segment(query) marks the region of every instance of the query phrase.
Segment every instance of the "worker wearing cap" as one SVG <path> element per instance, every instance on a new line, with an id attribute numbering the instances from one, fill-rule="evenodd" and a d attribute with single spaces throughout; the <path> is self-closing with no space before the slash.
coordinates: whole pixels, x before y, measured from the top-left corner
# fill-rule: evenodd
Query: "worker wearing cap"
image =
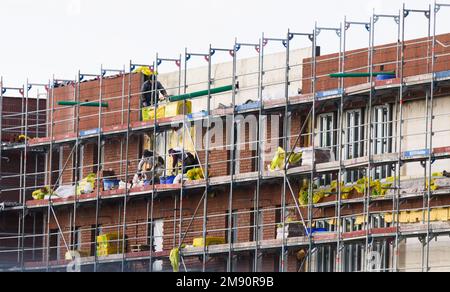
<path id="1" fill-rule="evenodd" d="M 141 93 L 142 91 L 142 106 L 145 107 L 153 106 L 154 105 L 156 100 L 161 100 L 160 98 L 160 94 L 162 94 L 164 98 L 168 98 L 169 97 L 163 85 L 158 81 L 157 82 L 156 73 L 152 72 L 142 86 Z"/>
<path id="2" fill-rule="evenodd" d="M 153 151 L 145 150 L 142 158 L 139 163 L 138 168 L 137 176 L 142 178 L 145 180 L 151 180 L 154 171 L 155 177 L 155 181 L 159 183 L 159 178 L 164 175 L 165 167 L 164 169 L 165 163 L 162 157 L 154 155 Z"/>
<path id="3" fill-rule="evenodd" d="M 199 167 L 199 160 L 192 153 L 188 152 L 184 152 L 184 158 L 183 155 L 183 150 L 180 148 L 169 149 L 169 155 L 172 157 L 173 161 L 172 167 L 175 171 L 177 168 L 179 163 L 181 163 L 184 165 L 183 174 L 185 174 L 190 170 L 195 169 L 193 168 Z"/>

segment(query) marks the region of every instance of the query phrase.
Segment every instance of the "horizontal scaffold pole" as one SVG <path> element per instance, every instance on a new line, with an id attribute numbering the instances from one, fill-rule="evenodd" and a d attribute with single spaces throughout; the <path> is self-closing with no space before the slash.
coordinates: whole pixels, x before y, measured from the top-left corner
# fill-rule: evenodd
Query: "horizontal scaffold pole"
<path id="1" fill-rule="evenodd" d="M 360 73 L 338 73 L 330 74 L 329 76 L 332 78 L 356 78 L 367 77 L 371 77 L 371 73 L 367 73 L 364 72 Z M 373 78 L 374 77 L 386 75 L 387 76 L 396 76 L 396 72 L 376 72 L 372 73 Z"/>
<path id="2" fill-rule="evenodd" d="M 58 102 L 58 105 L 63 106 L 76 106 L 78 105 L 82 107 L 101 107 L 105 108 L 109 107 L 108 103 L 101 103 L 101 104 L 97 102 L 84 102 L 66 101 L 62 101 Z"/>
<path id="3" fill-rule="evenodd" d="M 206 96 L 210 94 L 217 94 L 226 92 L 234 90 L 233 89 L 233 85 L 228 85 L 230 86 L 226 86 L 215 88 L 210 90 L 206 90 L 190 93 L 177 96 L 174 96 L 170 97 L 170 101 L 173 102 L 182 101 L 191 99 L 199 97 Z"/>

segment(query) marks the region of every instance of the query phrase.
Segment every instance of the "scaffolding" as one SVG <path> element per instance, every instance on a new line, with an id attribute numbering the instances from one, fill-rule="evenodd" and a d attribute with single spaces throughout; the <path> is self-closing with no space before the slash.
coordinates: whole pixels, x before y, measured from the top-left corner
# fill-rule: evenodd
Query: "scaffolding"
<path id="1" fill-rule="evenodd" d="M 312 32 L 288 32 L 284 38 L 270 38 L 263 34 L 257 43 L 234 42 L 232 48 L 216 48 L 211 45 L 206 53 L 186 52 L 176 58 L 161 58 L 158 53 L 152 64 L 136 64 L 130 61 L 129 67 L 117 70 L 101 68 L 98 74 L 78 73 L 74 80 L 53 79 L 47 84 L 27 83 L 19 88 L 4 86 L 3 78 L 0 83 L 0 180 L 0 199 L 5 194 L 17 194 L 17 199 L 2 205 L 0 215 L 17 216 L 17 234 L 8 233 L 0 236 L 0 258 L 7 257 L 12 264 L 1 263 L 0 269 L 16 271 L 46 271 L 65 270 L 70 261 L 61 259 L 61 254 L 80 251 L 87 246 L 92 255 L 77 260 L 85 270 L 99 271 L 112 265 L 122 272 L 133 270 L 158 271 L 168 266 L 169 250 L 179 248 L 181 268 L 186 271 L 235 271 L 241 269 L 243 259 L 250 258 L 249 271 L 263 271 L 266 255 L 272 256 L 276 263 L 273 269 L 282 272 L 293 271 L 289 258 L 297 257 L 296 271 L 426 271 L 450 268 L 431 264 L 431 242 L 439 236 L 450 235 L 450 224 L 435 224 L 433 212 L 450 207 L 436 200 L 449 194 L 448 190 L 432 190 L 434 161 L 450 159 L 450 149 L 434 148 L 436 135 L 450 130 L 435 130 L 435 120 L 446 115 L 435 113 L 435 98 L 444 95 L 450 79 L 450 68 L 438 69 L 440 60 L 449 56 L 448 47 L 437 35 L 437 21 L 440 10 L 450 5 L 436 3 L 424 10 L 402 8 L 397 15 L 373 14 L 368 22 L 345 21 L 337 27 L 322 27 L 316 24 Z M 158 185 L 155 167 L 148 186 L 133 188 L 128 186 L 140 157 L 132 148 L 134 140 L 149 135 L 153 154 L 159 153 L 158 139 L 167 143 L 167 130 L 181 130 L 182 158 L 188 144 L 192 144 L 205 179 L 191 182 L 181 179 L 180 185 Z M 206 110 L 197 116 L 186 111 L 188 101 L 184 101 L 180 115 L 167 119 L 158 118 L 158 108 L 164 105 L 155 98 L 152 121 L 136 122 L 141 113 L 141 88 L 135 88 L 142 76 L 134 73 L 139 66 L 156 73 L 168 62 L 178 68 L 177 85 L 166 89 L 179 95 L 196 86 L 207 86 Z M 97 169 L 93 194 L 78 195 L 65 199 L 53 197 L 54 191 L 64 183 L 69 172 L 71 184 L 78 186 L 88 169 Z M 403 191 L 402 167 L 418 163 L 423 167 L 423 188 L 410 194 Z M 421 246 L 421 264 L 417 267 L 400 266 L 401 245 L 409 238 L 419 239 Z M 423 14 L 427 21 L 428 34 L 425 39 L 406 41 L 406 21 L 411 14 Z M 383 19 L 392 19 L 397 28 L 397 44 L 376 45 L 376 24 Z M 266 144 L 275 142 L 286 151 L 283 170 L 267 171 Z M 98 256 L 98 237 L 106 231 L 117 231 L 119 249 L 116 255 Z M 361 25 L 368 33 L 368 49 L 347 52 L 349 29 Z M 280 44 L 287 50 L 284 66 L 265 69 L 266 49 L 270 44 Z M 231 139 L 219 147 L 211 144 L 214 118 L 231 119 L 231 129 L 225 129 Z M 405 118 L 404 104 L 412 98 L 416 91 L 425 92 L 425 116 Z M 229 54 L 232 59 L 232 74 L 224 79 L 213 79 L 214 56 L 219 53 Z M 207 82 L 188 84 L 192 57 L 202 57 L 207 63 Z M 256 139 L 242 142 L 238 115 L 257 115 Z M 101 171 L 113 167 L 120 169 L 117 177 L 125 183 L 125 189 L 110 192 L 102 191 L 100 186 L 106 178 Z M 335 55 L 320 57 L 319 36 L 326 32 L 336 33 L 340 51 Z M 333 177 L 336 182 L 335 199 L 315 203 L 316 183 Z M 244 47 L 256 50 L 257 70 L 239 74 L 238 55 Z M 318 70 L 331 63 L 336 67 L 334 73 L 368 73 L 367 81 L 354 83 L 343 77 L 333 79 Z M 306 145 L 312 149 L 311 165 L 289 168 L 289 162 L 297 148 Z M 291 57 L 293 42 L 300 38 L 309 42 L 311 57 L 294 64 Z M 20 93 L 23 108 L 19 114 L 6 112 L 3 106 L 5 94 L 12 91 Z M 349 199 L 344 196 L 349 177 L 367 178 L 363 184 L 363 196 Z M 4 157 L 11 153 L 20 153 L 19 174 L 3 175 Z M 372 197 L 373 180 L 392 177 L 389 196 Z M 264 127 L 270 114 L 282 118 L 281 136 L 264 138 L 269 126 Z M 79 209 L 93 207 L 96 212 L 91 228 L 78 228 Z M 263 191 L 273 185 L 281 188 L 278 206 L 268 206 L 263 201 Z M 36 111 L 29 110 L 30 91 L 34 88 L 45 88 L 47 104 L 44 110 L 39 107 L 41 93 L 37 94 Z M 346 116 L 350 99 L 362 102 L 368 117 L 361 111 L 351 124 Z M 227 194 L 227 205 L 222 213 L 208 211 L 217 191 Z M 102 209 L 104 205 L 117 207 L 117 223 L 101 225 Z M 70 88 L 75 106 L 56 106 L 60 88 Z M 130 220 L 134 200 L 145 200 L 145 220 Z M 394 68 L 397 78 L 380 83 L 374 74 L 378 67 Z M 119 140 L 120 161 L 108 161 L 105 143 Z M 238 93 L 257 91 L 252 107 L 241 107 L 237 102 Z M 172 214 L 160 217 L 173 233 L 160 234 L 155 228 L 155 212 Z M 243 188 L 253 190 L 247 196 L 253 208 L 239 208 L 235 201 Z M 324 163 L 316 160 L 316 150 L 334 149 L 335 161 Z M 266 88 L 283 86 L 284 96 L 276 101 L 265 99 Z M 404 129 L 405 122 L 423 120 L 424 132 L 409 134 Z M 98 145 L 93 150 L 97 159 L 86 166 L 83 150 L 90 142 Z M 31 192 L 49 186 L 51 190 L 48 200 L 30 200 Z M 195 122 L 203 123 L 199 135 L 207 144 L 198 148 L 191 130 Z M 151 242 L 149 251 L 127 252 L 130 242 Z M 212 93 L 214 84 L 225 83 L 232 84 L 231 95 Z M 406 225 L 401 217 L 406 212 L 423 214 L 416 224 Z M 226 243 L 214 246 L 206 244 L 211 234 L 225 234 Z M 212 105 L 213 98 L 231 99 L 231 107 L 217 110 Z M 24 134 L 24 142 L 4 142 L 2 133 Z M 408 149 L 410 136 L 424 138 L 423 149 Z M 303 236 L 290 237 L 286 231 L 292 223 L 301 226 Z M 407 49 L 414 46 L 424 47 L 425 55 L 408 58 Z M 346 62 L 356 56 L 367 57 L 367 66 L 357 67 Z M 322 116 L 331 105 L 335 114 L 324 118 L 336 126 L 321 128 Z M 45 168 L 39 170 L 38 154 L 31 163 L 29 154 L 37 151 L 45 155 Z M 240 158 L 238 147 L 257 146 L 250 157 Z M 307 205 L 302 205 L 298 196 L 300 185 L 308 187 Z M 210 173 L 219 165 L 227 165 L 228 175 L 214 176 Z M 256 85 L 240 87 L 240 79 L 249 76 L 256 78 Z M 230 156 L 219 162 L 211 154 L 225 148 Z M 283 82 L 265 81 L 270 72 L 284 75 Z M 300 83 L 303 88 L 297 97 L 291 95 L 292 83 Z M 129 229 L 146 229 L 145 236 L 130 237 Z M 3 126 L 5 118 L 20 118 L 20 125 Z M 120 104 L 120 111 L 105 111 L 101 104 Z M 299 131 L 292 131 L 294 114 L 301 114 Z M 373 268 L 373 252 L 378 252 L 383 259 L 377 268 Z M 424 65 L 427 70 L 418 75 L 404 70 Z M 266 239 L 265 231 L 283 230 L 276 238 Z M 202 238 L 203 247 L 187 246 L 193 238 Z M 395 61 L 384 60 L 379 56 L 394 50 Z M 253 172 L 240 172 L 242 163 L 253 164 Z M 108 88 L 107 82 L 121 79 L 121 88 Z M 406 201 L 422 200 L 421 206 L 405 207 Z M 18 180 L 18 187 L 3 187 L 6 180 Z M 99 104 L 95 110 L 82 109 L 86 102 Z M 362 206 L 362 212 L 343 212 L 355 205 Z M 161 201 L 173 198 L 173 208 L 167 209 Z M 85 125 L 92 120 L 97 122 L 96 129 L 86 130 Z M 210 227 L 218 219 L 226 222 L 225 227 Z M 155 249 L 155 238 L 164 242 L 164 249 Z M 239 240 L 238 231 L 248 234 L 249 241 Z M 215 258 L 226 263 L 220 269 L 212 263 Z M 383 101 L 390 104 L 386 112 L 378 110 Z M 293 77 L 292 69 L 302 70 L 305 75 Z M 84 233 L 91 233 L 91 241 L 80 240 Z M 166 164 L 165 174 L 169 173 L 167 154 L 162 154 Z M 267 214 L 275 218 L 268 223 L 263 221 Z M 321 233 L 313 232 L 321 226 L 328 230 Z M 105 119 L 114 119 L 113 126 L 106 124 Z M 356 136 L 353 140 L 348 138 L 349 131 Z M 154 154 L 151 164 L 156 165 L 157 158 Z M 33 139 L 27 139 L 34 127 Z M 196 231 L 195 225 L 202 226 L 201 231 Z M 248 223 L 238 221 L 249 217 Z M 89 101 L 81 100 L 90 95 Z"/>

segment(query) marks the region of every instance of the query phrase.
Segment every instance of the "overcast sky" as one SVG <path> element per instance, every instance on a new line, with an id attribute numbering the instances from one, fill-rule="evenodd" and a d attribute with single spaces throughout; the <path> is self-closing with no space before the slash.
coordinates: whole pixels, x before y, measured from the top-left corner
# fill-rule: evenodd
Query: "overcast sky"
<path id="1" fill-rule="evenodd" d="M 431 1 L 425 0 L 316 0 L 312 1 L 290 0 L 169 0 L 154 1 L 132 0 L 0 0 L 0 35 L 1 39 L 0 62 L 0 74 L 4 77 L 6 87 L 24 84 L 27 77 L 33 82 L 46 82 L 54 74 L 59 78 L 73 78 L 79 69 L 86 73 L 99 73 L 101 64 L 109 68 L 121 68 L 131 60 L 138 63 L 152 64 L 157 51 L 162 57 L 173 58 L 184 52 L 185 47 L 194 52 L 207 52 L 210 42 L 214 47 L 232 48 L 236 36 L 240 42 L 257 42 L 263 32 L 269 37 L 281 38 L 286 36 L 288 27 L 295 32 L 311 32 L 316 20 L 319 26 L 338 27 L 346 15 L 349 21 L 369 21 L 374 7 L 376 13 L 390 14 L 399 12 L 405 1 L 408 9 L 427 9 Z M 427 35 L 427 21 L 423 15 L 414 14 L 407 18 L 407 38 L 421 37 Z M 396 24 L 391 20 L 384 19 L 376 27 L 376 44 L 395 41 L 397 37 Z M 361 26 L 349 29 L 349 49 L 368 46 L 368 35 Z M 337 51 L 338 38 L 330 32 L 325 32 L 320 35 L 319 43 L 325 52 Z M 438 16 L 438 33 L 447 33 L 450 22 L 450 9 L 444 9 Z M 300 38 L 291 45 L 298 48 L 309 46 L 308 40 Z M 267 50 L 280 52 L 283 47 L 272 44 Z M 226 55 L 218 55 L 214 62 L 228 61 Z M 241 56 L 251 56 L 255 51 L 248 50 L 242 52 Z M 168 66 L 160 71 L 174 70 Z M 450 0 L 441 0 L 440 3 L 450 3 Z"/>

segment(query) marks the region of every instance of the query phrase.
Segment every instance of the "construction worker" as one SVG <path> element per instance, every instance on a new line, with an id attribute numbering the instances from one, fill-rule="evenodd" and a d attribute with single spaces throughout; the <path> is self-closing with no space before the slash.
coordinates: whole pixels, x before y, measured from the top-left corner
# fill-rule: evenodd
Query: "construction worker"
<path id="1" fill-rule="evenodd" d="M 199 162 L 198 158 L 191 153 L 189 152 L 185 152 L 184 154 L 184 158 L 182 157 L 183 155 L 183 150 L 180 148 L 169 149 L 169 154 L 172 158 L 173 160 L 172 167 L 174 170 L 178 169 L 178 164 L 181 163 L 184 165 L 184 169 L 183 169 L 182 173 L 185 174 L 190 170 L 199 167 Z"/>
<path id="2" fill-rule="evenodd" d="M 162 94 L 165 99 L 169 98 L 169 96 L 163 85 L 158 81 L 157 82 L 156 73 L 151 73 L 149 77 L 147 79 L 142 86 L 141 93 L 142 91 L 142 106 L 145 107 L 153 106 L 154 105 L 156 100 L 162 101 L 165 100 L 160 98 L 160 93 Z"/>
<path id="3" fill-rule="evenodd" d="M 159 156 L 155 157 L 153 152 L 145 149 L 143 156 L 140 161 L 138 167 L 138 171 L 136 175 L 140 178 L 148 181 L 152 179 L 153 173 L 155 174 L 155 182 L 159 184 L 159 178 L 164 175 L 165 167 L 165 163 L 163 158 Z M 153 160 L 155 160 L 155 167 L 153 164 Z"/>

